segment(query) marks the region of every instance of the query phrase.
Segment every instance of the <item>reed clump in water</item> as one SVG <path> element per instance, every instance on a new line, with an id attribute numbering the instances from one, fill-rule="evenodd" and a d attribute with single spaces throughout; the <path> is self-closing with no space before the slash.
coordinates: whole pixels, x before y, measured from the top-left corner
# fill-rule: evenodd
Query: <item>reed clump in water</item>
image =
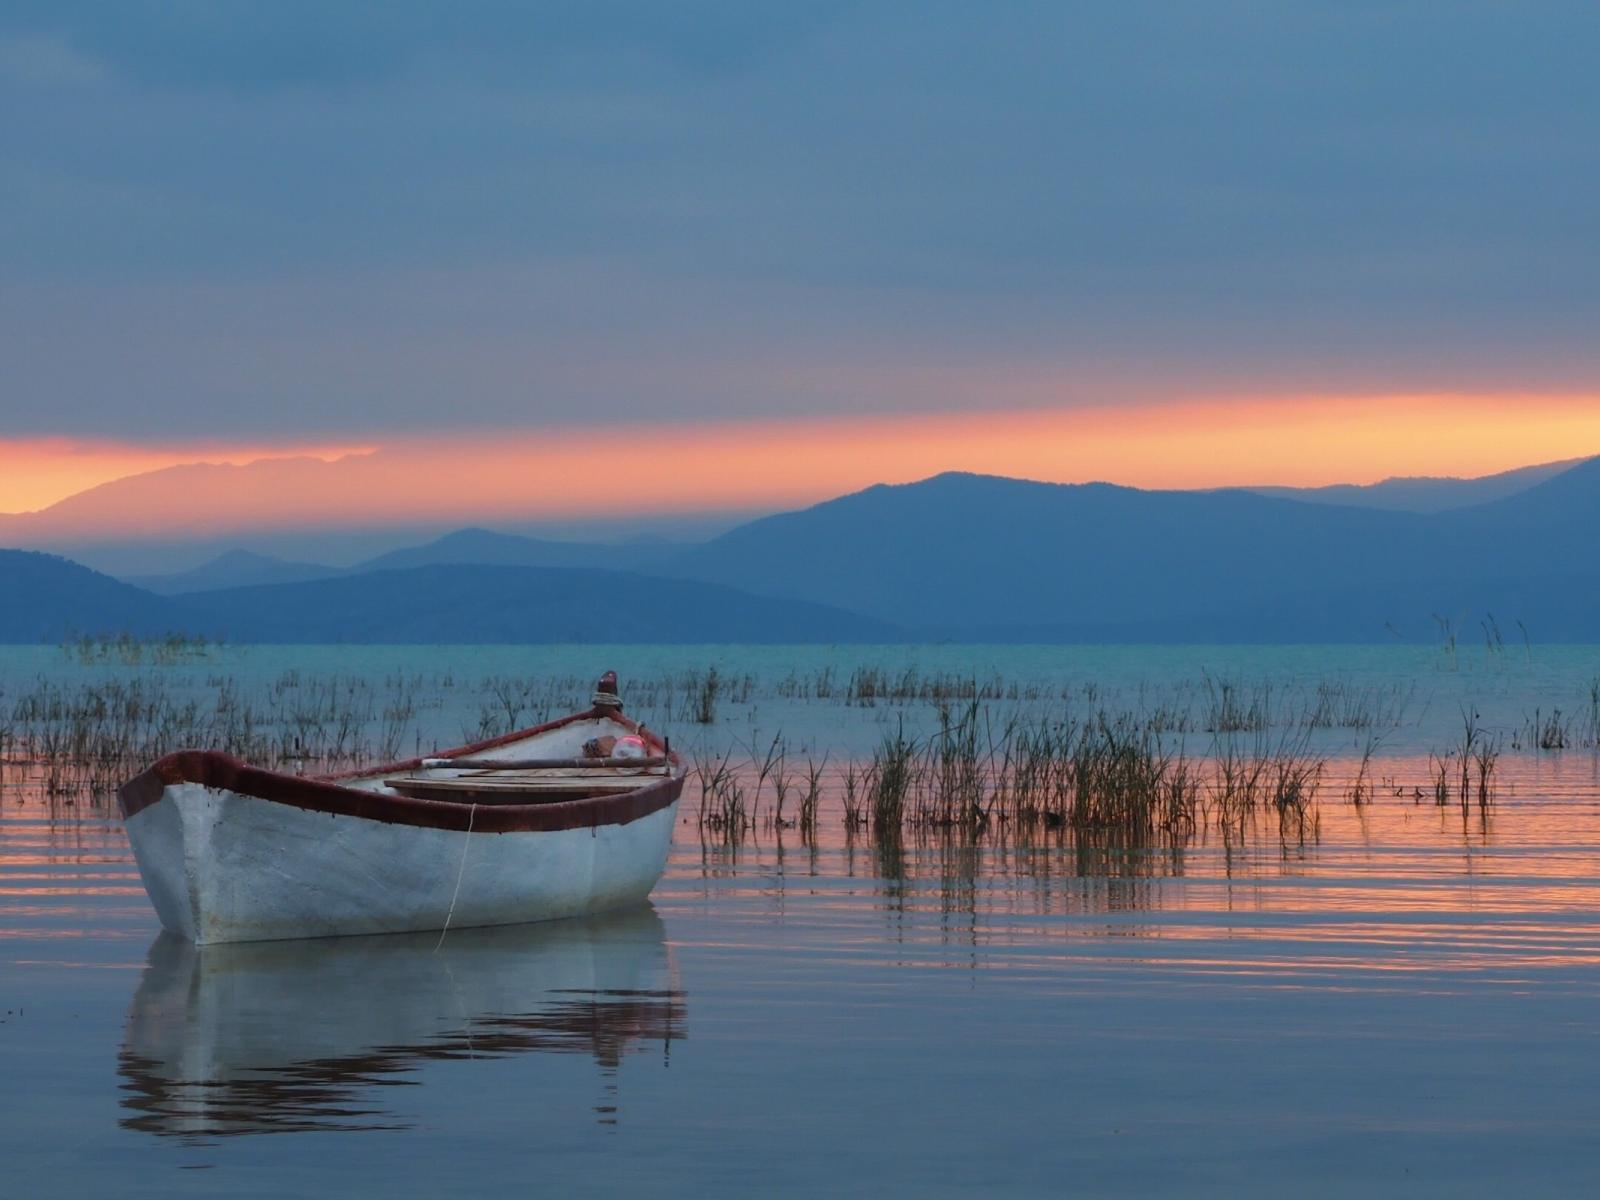
<path id="1" fill-rule="evenodd" d="M 558 688 L 539 680 L 497 675 L 484 680 L 481 689 L 483 694 L 477 727 L 463 730 L 464 741 L 473 742 L 491 739 L 530 725 L 550 720 Z"/>
<path id="2" fill-rule="evenodd" d="M 762 750 L 751 748 L 750 759 L 755 773 L 755 785 L 751 801 L 752 819 L 759 813 L 761 796 L 769 780 L 773 782 L 776 790 L 776 818 L 779 828 L 784 827 L 782 810 L 787 796 L 789 783 L 786 768 L 787 746 L 781 733 L 774 735 Z"/>
<path id="3" fill-rule="evenodd" d="M 941 703 L 952 701 L 1031 700 L 1041 698 L 1038 686 L 1027 687 L 1017 682 L 1008 684 L 997 675 L 980 681 L 976 676 L 942 673 L 924 675 L 912 666 L 895 673 L 879 667 L 861 667 L 853 673 L 844 690 L 845 703 L 871 708 L 878 703 Z"/>
<path id="4" fill-rule="evenodd" d="M 985 731 L 987 713 L 974 698 L 957 710 L 946 700 L 938 704 L 939 728 L 930 740 L 924 760 L 917 805 L 913 818 L 918 824 L 947 829 L 981 829 L 989 819 L 985 805 L 990 767 L 988 752 L 993 740 Z"/>
<path id="5" fill-rule="evenodd" d="M 1480 807 L 1485 808 L 1492 803 L 1495 797 L 1495 778 L 1501 751 L 1498 737 L 1490 739 L 1482 739 L 1473 749 L 1472 754 L 1478 789 L 1478 800 Z"/>
<path id="6" fill-rule="evenodd" d="M 1455 777 L 1455 754 L 1451 751 L 1438 752 L 1430 749 L 1429 754 L 1429 770 L 1431 795 L 1436 807 L 1445 807 L 1451 803 L 1453 781 Z"/>
<path id="7" fill-rule="evenodd" d="M 1308 729 L 1284 731 L 1275 741 L 1259 730 L 1248 745 L 1233 737 L 1219 740 L 1212 757 L 1210 799 L 1218 824 L 1225 830 L 1239 830 L 1259 814 L 1270 814 L 1277 819 L 1280 835 L 1300 840 L 1314 828 L 1314 805 L 1326 764 L 1325 758 L 1311 750 Z"/>
<path id="8" fill-rule="evenodd" d="M 867 813 L 872 831 L 879 836 L 892 831 L 897 835 L 906 822 L 907 802 L 918 773 L 917 744 L 906 736 L 902 721 L 892 735 L 885 735 L 864 775 Z"/>
<path id="9" fill-rule="evenodd" d="M 701 676 L 694 678 L 691 683 L 691 697 L 693 708 L 693 721 L 703 725 L 715 724 L 720 681 L 716 667 L 712 666 Z"/>
<path id="10" fill-rule="evenodd" d="M 1415 684 L 1403 688 L 1399 685 L 1357 685 L 1346 679 L 1318 681 L 1314 692 L 1302 701 L 1298 722 L 1308 729 L 1390 730 L 1401 726 L 1416 694 Z"/>
<path id="11" fill-rule="evenodd" d="M 1476 786 L 1478 806 L 1485 809 L 1492 803 L 1494 796 L 1494 782 L 1501 751 L 1501 738 L 1487 733 L 1479 726 L 1476 712 L 1463 712 L 1463 740 L 1459 751 L 1460 771 L 1459 793 L 1461 805 L 1465 808 L 1472 802 L 1474 782 Z"/>
<path id="12" fill-rule="evenodd" d="M 1525 745 L 1542 752 L 1554 752 L 1564 750 L 1576 742 L 1572 729 L 1576 719 L 1571 716 L 1564 716 L 1561 708 L 1555 708 L 1546 714 L 1541 707 L 1536 707 L 1533 715 L 1526 720 L 1523 728 L 1512 743 L 1518 747 Z"/>
<path id="13" fill-rule="evenodd" d="M 1433 802 L 1440 808 L 1457 802 L 1464 811 L 1475 801 L 1481 810 L 1486 810 L 1495 802 L 1498 767 L 1503 745 L 1501 735 L 1488 733 L 1479 725 L 1476 713 L 1464 711 L 1461 744 L 1446 749 L 1429 751 L 1430 791 Z"/>
<path id="14" fill-rule="evenodd" d="M 61 649 L 67 659 L 81 665 L 99 665 L 115 663 L 125 666 L 170 666 L 209 660 L 221 647 L 221 643 L 204 637 L 171 632 L 156 638 L 141 637 L 125 632 L 117 635 L 85 635 L 62 644 Z"/>
<path id="15" fill-rule="evenodd" d="M 701 791 L 699 822 L 701 829 L 714 832 L 724 841 L 738 843 L 755 824 L 747 807 L 745 790 L 729 754 L 703 756 L 696 760 L 695 769 Z"/>
<path id="16" fill-rule="evenodd" d="M 861 769 L 854 762 L 847 762 L 840 775 L 844 824 L 847 834 L 852 834 L 867 827 L 869 820 L 867 800 L 870 782 L 866 771 Z"/>
<path id="17" fill-rule="evenodd" d="M 804 786 L 799 803 L 799 812 L 797 822 L 804 837 L 813 840 L 817 831 L 820 811 L 823 778 L 827 765 L 827 759 L 825 755 L 820 762 L 808 760 L 806 765 Z"/>
<path id="18" fill-rule="evenodd" d="M 1163 743 L 1158 722 L 1127 713 L 1112 715 L 1103 711 L 1086 720 L 1044 718 L 1012 727 L 996 759 L 1000 765 L 995 786 L 998 819 L 1019 831 L 1040 827 L 1114 831 L 1131 838 L 1145 838 L 1157 832 L 1182 833 L 1195 828 L 1199 796 L 1198 774 L 1186 757 Z"/>
<path id="19" fill-rule="evenodd" d="M 1364 743 L 1362 755 L 1357 771 L 1347 791 L 1347 797 L 1355 807 L 1360 808 L 1372 802 L 1375 794 L 1370 773 L 1372 760 L 1378 744 L 1378 739 L 1369 734 Z"/>
<path id="20" fill-rule="evenodd" d="M 1193 830 L 1198 793 L 1195 778 L 1185 758 L 1163 747 L 1158 736 L 1128 717 L 1109 719 L 1102 714 L 1084 726 L 1072 751 L 1072 793 L 1066 823 L 1079 830 L 1114 829 L 1143 834 Z"/>
<path id="21" fill-rule="evenodd" d="M 1247 690 L 1239 681 L 1216 677 L 1206 673 L 1203 677 L 1205 691 L 1206 711 L 1204 718 L 1206 733 L 1221 734 L 1266 730 L 1272 723 L 1272 687 L 1264 681 Z"/>
<path id="22" fill-rule="evenodd" d="M 997 823 L 1018 832 L 1056 828 L 1108 830 L 1130 837 L 1189 831 L 1196 825 L 1201 787 L 1199 773 L 1185 756 L 1164 744 L 1154 721 L 1131 714 L 1098 714 L 1089 721 L 1041 718 L 1031 722 L 1009 720 L 996 728 L 984 707 L 972 700 L 961 706 L 940 705 L 938 730 L 920 744 L 907 735 L 902 724 L 885 737 L 859 778 L 847 767 L 843 778 L 846 827 L 869 825 L 875 834 L 890 829 L 942 830 L 974 837 Z"/>

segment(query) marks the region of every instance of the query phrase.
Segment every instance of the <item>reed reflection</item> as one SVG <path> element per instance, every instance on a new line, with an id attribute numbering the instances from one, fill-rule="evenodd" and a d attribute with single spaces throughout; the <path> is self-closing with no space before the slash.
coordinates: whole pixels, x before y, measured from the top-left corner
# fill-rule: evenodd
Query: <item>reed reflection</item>
<path id="1" fill-rule="evenodd" d="M 604 1076 L 612 1076 L 624 1055 L 658 1046 L 664 1056 L 685 1035 L 686 1010 L 659 916 L 648 905 L 614 914 L 535 925 L 452 931 L 441 946 L 438 933 L 194 947 L 165 934 L 156 941 L 133 999 L 119 1061 L 125 1128 L 188 1139 L 313 1130 L 359 1131 L 406 1128 L 408 1122 L 387 1103 L 386 1086 L 421 1083 L 416 1073 L 428 1062 L 501 1058 L 530 1053 L 590 1054 Z M 614 1099 L 598 1111 L 603 1122 L 613 1121 Z"/>

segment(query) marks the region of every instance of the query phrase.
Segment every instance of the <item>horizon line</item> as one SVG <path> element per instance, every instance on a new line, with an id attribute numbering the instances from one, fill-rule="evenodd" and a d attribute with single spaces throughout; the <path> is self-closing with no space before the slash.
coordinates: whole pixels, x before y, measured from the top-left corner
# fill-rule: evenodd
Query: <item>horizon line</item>
<path id="1" fill-rule="evenodd" d="M 1467 481 L 1577 462 L 1600 453 L 1600 402 L 1590 397 L 1453 397 L 1423 396 L 1115 405 L 1082 408 L 656 425 L 589 426 L 554 430 L 499 430 L 263 445 L 202 443 L 162 451 L 120 443 L 43 439 L 0 441 L 0 499 L 11 498 L 0 522 L 47 536 L 195 535 L 225 531 L 491 523 L 550 524 L 801 508 L 879 484 L 902 485 L 953 471 L 1058 484 L 1100 483 L 1163 491 L 1365 488 L 1397 481 Z M 32 508 L 16 505 L 29 488 L 56 498 Z M 98 471 L 104 478 L 60 493 Z"/>

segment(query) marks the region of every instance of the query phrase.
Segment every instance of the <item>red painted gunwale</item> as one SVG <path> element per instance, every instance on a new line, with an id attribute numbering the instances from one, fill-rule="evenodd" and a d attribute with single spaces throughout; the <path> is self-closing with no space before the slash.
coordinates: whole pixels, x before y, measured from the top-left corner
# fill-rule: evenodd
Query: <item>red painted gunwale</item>
<path id="1" fill-rule="evenodd" d="M 390 824 L 466 832 L 502 833 L 544 832 L 627 824 L 670 806 L 680 797 L 684 781 L 679 755 L 671 754 L 673 773 L 635 791 L 617 795 L 535 805 L 479 805 L 387 795 L 344 786 L 340 781 L 420 768 L 423 760 L 416 758 L 373 768 L 318 777 L 293 776 L 254 767 L 221 752 L 189 750 L 167 755 L 118 789 L 119 805 L 125 822 L 162 798 L 168 786 L 190 782 L 332 816 L 348 816 Z M 429 756 L 433 758 L 461 757 L 485 751 L 584 720 L 609 719 L 644 737 L 648 745 L 666 752 L 665 742 L 612 707 L 597 707 L 549 722 Z"/>

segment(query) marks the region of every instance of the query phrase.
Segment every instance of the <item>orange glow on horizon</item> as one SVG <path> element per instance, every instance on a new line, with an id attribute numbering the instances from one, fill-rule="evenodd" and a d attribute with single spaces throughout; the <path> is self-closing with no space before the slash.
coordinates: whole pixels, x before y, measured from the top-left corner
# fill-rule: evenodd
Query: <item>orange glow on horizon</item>
<path id="1" fill-rule="evenodd" d="M 51 437 L 0 441 L 0 513 L 36 512 L 82 491 L 121 478 L 183 464 L 206 462 L 239 465 L 269 457 L 303 455 L 326 459 L 371 449 L 371 445 L 335 447 L 323 445 L 278 445 L 211 442 L 158 448 L 114 441 Z"/>
<path id="2" fill-rule="evenodd" d="M 535 520 L 786 508 L 809 504 L 878 483 L 905 483 L 955 469 L 1063 483 L 1101 481 L 1151 488 L 1368 483 L 1394 475 L 1480 476 L 1527 465 L 1600 454 L 1600 397 L 1405 397 L 1214 400 L 1053 410 L 774 420 L 691 425 L 626 425 L 377 438 L 378 448 L 333 461 L 303 461 L 221 474 L 178 472 L 139 480 L 138 502 L 111 509 L 80 496 L 35 518 L 52 536 L 197 533 L 222 530 L 406 524 L 480 520 Z M 51 442 L 0 443 L 0 494 L 12 508 L 44 507 L 68 479 L 99 483 L 119 477 L 126 463 L 143 472 L 200 458 L 236 464 L 295 451 L 234 448 L 205 453 Z M 323 460 L 343 450 L 298 451 Z"/>

